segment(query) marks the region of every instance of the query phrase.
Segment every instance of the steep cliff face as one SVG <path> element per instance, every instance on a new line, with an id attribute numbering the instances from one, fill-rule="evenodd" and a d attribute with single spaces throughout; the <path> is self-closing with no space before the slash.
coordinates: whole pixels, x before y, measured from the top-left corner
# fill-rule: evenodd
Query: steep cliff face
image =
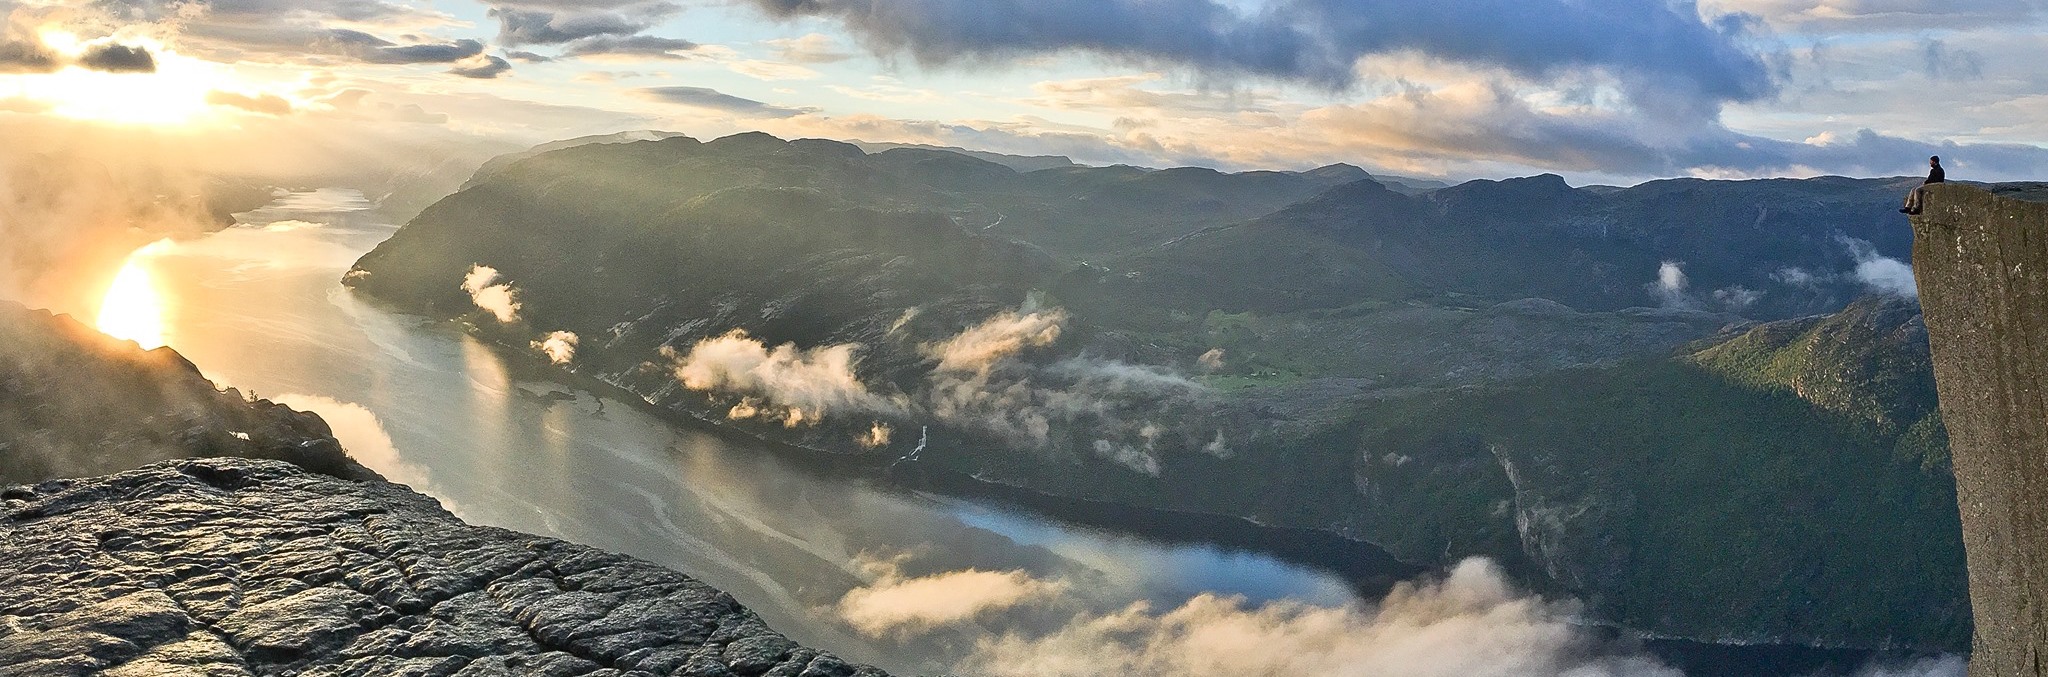
<path id="1" fill-rule="evenodd" d="M 2048 337 L 2048 213 L 2048 203 L 2018 199 L 1963 185 L 1949 184 L 1931 187 L 1925 212 L 1913 219 L 1915 234 L 1914 263 L 1931 343 L 1942 413 L 1950 434 L 1976 625 L 1971 673 L 1977 676 L 2048 676 Z"/>

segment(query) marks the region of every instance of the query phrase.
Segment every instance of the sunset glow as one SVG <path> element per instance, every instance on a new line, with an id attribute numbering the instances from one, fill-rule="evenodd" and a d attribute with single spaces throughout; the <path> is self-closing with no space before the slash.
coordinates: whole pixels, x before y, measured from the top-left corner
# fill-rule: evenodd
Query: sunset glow
<path id="1" fill-rule="evenodd" d="M 16 98 L 60 117 L 123 125 L 184 126 L 207 120 L 213 108 L 208 96 L 215 91 L 241 89 L 229 68 L 219 63 L 187 57 L 152 42 L 137 42 L 152 52 L 154 72 L 109 72 L 70 65 L 53 72 L 0 76 L 0 99 Z M 80 47 L 69 35 L 45 33 L 43 38 L 58 50 L 76 50 Z"/>
<path id="2" fill-rule="evenodd" d="M 106 335 L 135 342 L 146 350 L 165 346 L 164 302 L 151 269 L 151 259 L 171 246 L 170 240 L 161 240 L 133 252 L 116 275 L 103 299 L 95 326 Z"/>

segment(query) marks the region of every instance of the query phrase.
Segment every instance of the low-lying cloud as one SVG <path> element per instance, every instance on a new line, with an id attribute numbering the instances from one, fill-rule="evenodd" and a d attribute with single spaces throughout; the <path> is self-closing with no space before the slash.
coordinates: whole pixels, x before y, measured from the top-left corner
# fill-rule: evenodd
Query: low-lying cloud
<path id="1" fill-rule="evenodd" d="M 855 372 L 860 345 L 848 344 L 802 349 L 790 343 L 770 348 L 744 331 L 736 330 L 718 337 L 697 342 L 686 354 L 667 349 L 676 379 L 690 390 L 745 395 L 759 398 L 777 406 L 797 410 L 796 417 L 820 417 L 842 412 L 882 413 L 900 411 L 899 403 L 870 391 Z"/>
<path id="2" fill-rule="evenodd" d="M 1318 606 L 1290 600 L 1256 604 L 1239 597 L 1204 593 L 1168 610 L 1143 601 L 1105 609 L 1081 597 L 1065 581 L 1040 579 L 1025 572 L 956 571 L 905 579 L 885 562 L 881 578 L 849 594 L 837 607 L 842 619 L 866 635 L 899 639 L 974 623 L 977 639 L 973 653 L 955 668 L 963 674 L 1029 677 L 1237 675 L 1288 675 L 1458 677 L 1683 677 L 1651 658 L 1614 650 L 1576 624 L 1577 604 L 1549 601 L 1513 589 L 1499 567 L 1482 558 L 1457 564 L 1443 579 L 1402 583 L 1377 605 Z M 1049 627 L 1027 619 L 1049 617 L 1069 619 Z M 1047 608 L 1060 613 L 1032 615 Z"/>
<path id="3" fill-rule="evenodd" d="M 1881 255 L 1870 242 L 1842 236 L 1841 240 L 1857 263 L 1852 273 L 1857 280 L 1873 291 L 1909 298 L 1918 298 L 1917 283 L 1911 266 L 1902 261 Z"/>
<path id="4" fill-rule="evenodd" d="M 1059 338 L 1068 316 L 1062 309 L 1038 312 L 1005 311 L 947 340 L 927 347 L 927 352 L 939 361 L 938 368 L 943 371 L 966 372 L 985 372 L 998 363 L 1014 356 L 1026 349 L 1050 345 Z"/>
<path id="5" fill-rule="evenodd" d="M 905 645 L 972 643 L 949 668 L 951 672 L 998 677 L 1182 677 L 1193 675 L 1384 677 L 1684 677 L 1682 672 L 1585 624 L 1582 606 L 1574 600 L 1552 600 L 1517 588 L 1498 565 L 1484 557 L 1464 560 L 1443 573 L 1398 584 L 1379 601 L 1321 605 L 1288 599 L 1257 603 L 1238 596 L 1204 592 L 1172 606 L 1103 591 L 1100 587 L 1033 570 L 932 569 L 908 552 L 893 558 L 859 557 L 855 565 L 867 583 L 847 593 L 833 609 L 841 621 L 867 637 Z M 1947 656 L 1865 666 L 1856 677 L 1964 677 L 1965 661 Z"/>
<path id="6" fill-rule="evenodd" d="M 896 561 L 864 560 L 860 563 L 870 582 L 847 593 L 836 606 L 839 618 L 869 637 L 903 637 L 984 618 L 1024 605 L 1054 601 L 1069 588 L 1065 582 L 1040 580 L 1023 571 L 996 572 L 973 569 L 947 572 L 921 577 L 905 577 Z"/>
<path id="7" fill-rule="evenodd" d="M 1677 309 L 1691 309 L 1697 305 L 1688 294 L 1689 280 L 1683 269 L 1684 262 L 1667 260 L 1660 263 L 1656 279 L 1648 287 L 1663 307 Z"/>
<path id="8" fill-rule="evenodd" d="M 698 342 L 686 352 L 664 347 L 678 381 L 688 390 L 739 398 L 726 413 L 728 418 L 779 421 L 787 426 L 810 425 L 835 416 L 869 416 L 923 419 L 998 439 L 1016 449 L 1038 451 L 1066 450 L 1096 456 L 1143 474 L 1158 476 L 1168 455 L 1182 450 L 1221 456 L 1230 454 L 1229 440 L 1215 428 L 1179 429 L 1170 422 L 1197 420 L 1213 398 L 1211 390 L 1170 369 L 1087 356 L 1055 358 L 1044 353 L 1062 336 L 1068 317 L 1063 310 L 1029 307 L 1001 312 L 945 338 L 920 346 L 931 367 L 917 382 L 879 392 L 862 381 L 857 369 L 863 345 L 845 344 L 801 348 L 790 343 L 772 348 L 741 330 Z M 868 448 L 886 446 L 892 438 L 880 427 L 855 437 Z"/>
<path id="9" fill-rule="evenodd" d="M 498 282 L 501 276 L 497 269 L 479 264 L 473 266 L 462 282 L 461 288 L 468 293 L 476 306 L 490 313 L 501 323 L 509 324 L 517 321 L 522 305 L 518 300 L 516 291 L 510 285 Z"/>
<path id="10" fill-rule="evenodd" d="M 577 334 L 567 331 L 553 331 L 540 339 L 531 342 L 531 348 L 549 359 L 553 365 L 566 365 L 573 361 L 580 340 Z"/>

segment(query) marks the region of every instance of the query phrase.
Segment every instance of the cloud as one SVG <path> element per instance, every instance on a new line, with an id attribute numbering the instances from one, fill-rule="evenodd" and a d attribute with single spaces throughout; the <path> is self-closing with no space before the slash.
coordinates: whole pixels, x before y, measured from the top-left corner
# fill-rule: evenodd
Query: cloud
<path id="1" fill-rule="evenodd" d="M 1864 240 L 1844 236 L 1839 238 L 1856 262 L 1854 277 L 1873 291 L 1909 298 L 1918 298 L 1916 278 L 1910 265 L 1899 260 L 1883 256 L 1877 252 L 1875 246 Z"/>
<path id="2" fill-rule="evenodd" d="M 1640 105 L 1662 105 L 1658 99 L 1680 99 L 1682 108 L 1710 107 L 1713 102 L 1760 100 L 1773 92 L 1772 71 L 1763 58 L 1745 46 L 1752 27 L 1741 15 L 1705 19 L 1691 1 L 1645 2 L 1638 0 L 1535 0 L 1513 3 L 1472 0 L 1414 3 L 1391 0 L 1277 0 L 1255 10 L 1219 0 L 753 0 L 752 5 L 774 17 L 818 16 L 839 20 L 877 54 L 907 53 L 922 63 L 936 65 L 1081 51 L 1153 63 L 1172 64 L 1222 76 L 1264 76 L 1342 89 L 1355 83 L 1354 64 L 1368 55 L 1410 51 L 1449 61 L 1500 68 L 1528 78 L 1546 79 L 1577 71 L 1600 70 L 1624 80 Z"/>
<path id="3" fill-rule="evenodd" d="M 151 73 L 156 71 L 156 59 L 147 47 L 107 42 L 88 44 L 74 57 L 64 54 L 44 43 L 40 36 L 29 30 L 8 13 L 0 12 L 0 74 L 30 74 L 55 72 L 68 65 L 110 73 Z"/>
<path id="4" fill-rule="evenodd" d="M 270 94 L 261 94 L 253 96 L 232 92 L 216 90 L 207 93 L 206 102 L 212 105 L 233 107 L 251 112 L 274 116 L 284 116 L 293 113 L 292 104 L 284 98 Z"/>
<path id="5" fill-rule="evenodd" d="M 812 419 L 841 412 L 890 413 L 902 410 L 899 403 L 871 392 L 855 373 L 860 345 L 844 344 L 806 349 L 787 344 L 771 348 L 739 329 L 718 337 L 699 341 L 684 355 L 665 347 L 664 351 L 673 363 L 673 374 L 689 390 L 749 395 L 795 411 L 791 415 Z"/>
<path id="6" fill-rule="evenodd" d="M 1652 295 L 1658 298 L 1662 307 L 1676 309 L 1693 309 L 1699 304 L 1688 293 L 1689 281 L 1683 269 L 1684 262 L 1667 260 L 1660 264 L 1656 279 L 1649 286 Z"/>
<path id="7" fill-rule="evenodd" d="M 447 72 L 463 77 L 475 79 L 493 79 L 510 71 L 512 67 L 506 59 L 491 55 L 483 55 L 478 62 L 468 65 L 459 65 Z"/>
<path id="8" fill-rule="evenodd" d="M 819 33 L 812 33 L 796 38 L 783 38 L 767 40 L 763 43 L 774 49 L 781 60 L 788 62 L 812 65 L 834 63 L 851 59 L 853 55 L 842 50 L 836 39 Z"/>
<path id="9" fill-rule="evenodd" d="M 636 89 L 633 94 L 647 100 L 718 111 L 750 118 L 786 118 L 806 114 L 806 110 L 787 108 L 727 94 L 710 88 L 683 86 L 665 86 Z"/>
<path id="10" fill-rule="evenodd" d="M 1800 267 L 1784 267 L 1770 275 L 1773 280 L 1789 286 L 1807 288 L 1814 288 L 1824 279 Z"/>
<path id="11" fill-rule="evenodd" d="M 421 43 L 400 45 L 368 34 L 350 30 L 338 29 L 331 32 L 330 39 L 340 52 L 368 63 L 384 64 L 450 63 L 478 56 L 483 50 L 482 42 L 464 39 L 443 43 Z"/>
<path id="12" fill-rule="evenodd" d="M 93 46 L 84 51 L 78 59 L 78 65 L 89 69 L 117 73 L 150 73 L 156 71 L 156 60 L 147 48 L 110 43 Z"/>
<path id="13" fill-rule="evenodd" d="M 567 365 L 573 360 L 580 340 L 576 333 L 565 331 L 556 331 L 550 333 L 541 339 L 531 342 L 531 348 L 537 352 L 545 356 L 555 365 Z"/>
<path id="14" fill-rule="evenodd" d="M 893 427 L 878 421 L 873 423 L 870 429 L 863 434 L 856 436 L 856 443 L 866 449 L 872 449 L 884 447 L 890 444 L 893 434 Z"/>
<path id="15" fill-rule="evenodd" d="M 31 39 L 11 40 L 0 38 L 0 73 L 43 73 L 54 72 L 62 67 L 62 58 L 39 41 Z"/>
<path id="16" fill-rule="evenodd" d="M 1760 17 L 1770 24 L 1788 29 L 1832 33 L 1882 32 L 1895 31 L 1920 32 L 1931 30 L 2031 23 L 2040 20 L 2044 6 L 2035 0 L 1948 0 L 1936 3 L 1884 0 L 1703 0 L 1700 5 L 1707 15 L 1719 15 L 1740 12 Z"/>
<path id="17" fill-rule="evenodd" d="M 563 13 L 499 8 L 492 8 L 487 14 L 500 22 L 500 31 L 497 38 L 499 44 L 507 46 L 542 45 L 559 44 L 600 35 L 631 35 L 650 28 L 654 22 L 651 17 L 632 17 L 610 12 Z"/>
<path id="18" fill-rule="evenodd" d="M 771 61 L 751 60 L 742 60 L 728 63 L 727 68 L 735 72 L 757 79 L 769 81 L 806 80 L 818 78 L 820 74 L 808 68 L 798 65 Z"/>
<path id="19" fill-rule="evenodd" d="M 1016 355 L 1027 348 L 1048 346 L 1057 340 L 1067 319 L 1066 311 L 1054 309 L 1040 312 L 1004 311 L 944 341 L 926 347 L 927 354 L 937 359 L 941 371 L 985 373 L 997 363 Z"/>
<path id="20" fill-rule="evenodd" d="M 1167 453 L 1200 449 L 1212 441 L 1207 430 L 1165 429 L 1154 421 L 1199 421 L 1213 401 L 1209 389 L 1167 369 L 1092 357 L 1068 357 L 1045 363 L 1024 359 L 1026 349 L 1051 345 L 1060 335 L 1067 317 L 1063 311 L 1027 309 L 1002 312 L 945 340 L 925 346 L 926 354 L 938 361 L 918 398 L 926 413 L 952 425 L 996 436 L 1017 449 L 1040 452 L 1066 449 L 1091 454 L 1141 474 L 1159 476 Z"/>
<path id="21" fill-rule="evenodd" d="M 1928 78 L 1955 80 L 1976 80 L 1983 76 L 1984 58 L 1981 53 L 1965 49 L 1950 49 L 1944 41 L 1937 39 L 1928 39 L 1922 43 L 1923 72 Z"/>
<path id="22" fill-rule="evenodd" d="M 687 40 L 640 35 L 628 36 L 601 35 L 578 40 L 565 47 L 561 54 L 572 57 L 629 57 L 645 59 L 689 59 L 686 53 L 699 49 L 701 45 Z"/>
<path id="23" fill-rule="evenodd" d="M 477 307 L 490 313 L 501 323 L 511 323 L 517 321 L 522 305 L 517 299 L 517 292 L 510 285 L 497 283 L 501 273 L 493 267 L 474 265 L 461 284 L 461 288 L 468 293 Z"/>
<path id="24" fill-rule="evenodd" d="M 1715 290 L 1712 295 L 1713 299 L 1723 308 L 1731 312 L 1740 312 L 1753 305 L 1763 297 L 1764 292 L 1738 285 Z"/>
<path id="25" fill-rule="evenodd" d="M 686 353 L 664 346 L 676 380 L 689 390 L 739 399 L 727 412 L 727 419 L 764 419 L 793 427 L 856 414 L 929 421 L 996 438 L 1018 450 L 1034 453 L 1065 451 L 1094 455 L 1140 473 L 1157 476 L 1171 453 L 1230 453 L 1209 418 L 1202 429 L 1169 428 L 1156 422 L 1201 420 L 1216 404 L 1211 390 L 1167 369 L 1086 356 L 1027 360 L 1029 349 L 1048 346 L 1062 334 L 1066 312 L 1028 308 L 999 313 L 954 335 L 921 346 L 933 366 L 919 381 L 897 384 L 909 391 L 877 392 L 861 380 L 856 369 L 862 345 L 842 344 L 800 348 L 791 343 L 771 348 L 739 329 L 695 344 Z M 880 423 L 855 438 L 871 448 L 886 445 L 890 431 Z"/>
<path id="26" fill-rule="evenodd" d="M 368 101 L 373 92 L 366 89 L 350 88 L 315 100 L 341 116 L 352 117 L 368 120 L 434 125 L 445 124 L 450 119 L 447 114 L 427 111 L 417 103 L 397 103 L 385 101 Z"/>
<path id="27" fill-rule="evenodd" d="M 1040 580 L 1023 571 L 996 572 L 971 569 L 910 578 L 903 575 L 897 562 L 863 559 L 857 563 L 867 572 L 871 582 L 848 592 L 836 606 L 839 617 L 864 635 L 872 637 L 904 637 L 946 626 L 970 622 L 1023 605 L 1053 600 L 1069 588 L 1065 582 Z"/>
<path id="28" fill-rule="evenodd" d="M 1964 677 L 1967 673 L 1967 662 L 1962 656 L 1947 655 L 1935 657 L 1915 659 L 1892 665 L 1882 664 L 1874 664 L 1867 666 L 1857 673 L 1857 677 Z"/>
<path id="29" fill-rule="evenodd" d="M 1977 80 L 1985 77 L 1985 55 L 1969 49 L 1950 49 L 1947 42 L 1928 39 L 1921 44 L 1921 72 L 1934 80 Z"/>
<path id="30" fill-rule="evenodd" d="M 1075 677 L 1110 674 L 1143 677 L 1190 675 L 1285 675 L 1461 677 L 1683 677 L 1650 658 L 1615 652 L 1575 624 L 1576 604 L 1548 602 L 1512 589 L 1499 567 L 1481 558 L 1461 562 L 1442 580 L 1401 583 L 1377 606 L 1320 607 L 1286 600 L 1255 606 L 1240 598 L 1203 594 L 1164 612 L 1142 602 L 1106 613 L 1084 613 L 1062 628 L 1040 633 L 1014 631 L 980 639 L 973 657 L 956 667 L 959 672 L 992 676 Z"/>

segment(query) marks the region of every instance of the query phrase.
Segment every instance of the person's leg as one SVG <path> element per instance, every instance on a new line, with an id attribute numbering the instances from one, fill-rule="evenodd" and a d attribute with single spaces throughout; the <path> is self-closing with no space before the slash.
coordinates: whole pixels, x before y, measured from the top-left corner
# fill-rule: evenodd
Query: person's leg
<path id="1" fill-rule="evenodd" d="M 1916 214 L 1920 213 L 1922 207 L 1924 186 L 1922 187 L 1916 187 L 1906 196 L 1904 206 L 1901 211 L 1908 214 Z"/>

